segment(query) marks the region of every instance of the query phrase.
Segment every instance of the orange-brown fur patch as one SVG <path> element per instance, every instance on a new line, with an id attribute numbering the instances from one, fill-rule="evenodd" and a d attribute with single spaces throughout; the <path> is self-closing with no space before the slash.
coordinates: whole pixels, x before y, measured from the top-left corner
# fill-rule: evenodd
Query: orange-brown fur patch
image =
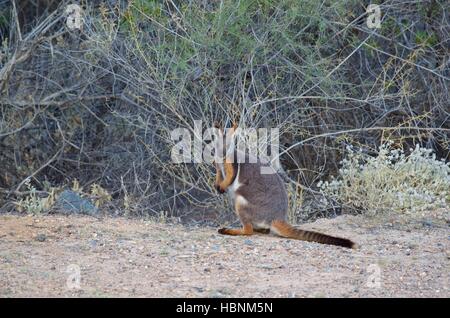
<path id="1" fill-rule="evenodd" d="M 233 182 L 236 175 L 236 172 L 233 164 L 230 160 L 226 159 L 224 163 L 223 162 L 224 168 L 225 176 L 223 176 L 223 180 L 219 183 L 219 186 L 222 191 L 226 191 L 226 190 Z"/>
<path id="2" fill-rule="evenodd" d="M 216 163 L 215 162 L 216 171 L 215 186 L 218 187 L 221 183 L 223 180 L 223 178 L 221 170 L 218 164 Z"/>

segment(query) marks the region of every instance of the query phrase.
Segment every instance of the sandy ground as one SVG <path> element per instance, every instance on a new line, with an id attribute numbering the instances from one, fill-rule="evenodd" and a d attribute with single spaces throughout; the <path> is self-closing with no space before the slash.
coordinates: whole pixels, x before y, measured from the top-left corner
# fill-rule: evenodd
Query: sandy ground
<path id="1" fill-rule="evenodd" d="M 121 218 L 107 218 L 100 220 L 89 217 L 63 216 L 32 216 L 0 215 L 0 297 L 44 297 L 109 297 L 113 296 L 134 297 L 426 297 L 450 297 L 449 281 L 450 235 L 447 216 L 443 218 L 403 222 L 398 220 L 386 221 L 382 224 L 359 216 L 343 216 L 333 219 L 322 219 L 300 227 L 349 238 L 360 244 L 360 249 L 356 250 L 280 238 L 262 234 L 249 237 L 232 237 L 219 235 L 214 228 L 201 228 Z"/>

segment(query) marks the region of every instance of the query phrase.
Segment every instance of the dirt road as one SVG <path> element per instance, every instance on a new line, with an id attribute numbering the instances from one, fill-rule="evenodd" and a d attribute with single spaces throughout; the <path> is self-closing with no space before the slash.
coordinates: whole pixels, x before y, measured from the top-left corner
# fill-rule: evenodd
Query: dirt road
<path id="1" fill-rule="evenodd" d="M 448 224 L 444 218 L 409 222 L 393 221 L 380 224 L 359 216 L 343 216 L 333 219 L 322 219 L 301 227 L 349 238 L 360 244 L 360 249 L 356 250 L 280 238 L 262 234 L 249 237 L 228 237 L 217 234 L 215 228 L 196 228 L 150 221 L 115 218 L 96 219 L 89 217 L 0 215 L 0 297 L 30 296 L 71 297 L 109 297 L 113 296 L 154 297 L 386 297 L 450 297 L 449 278 L 450 239 Z"/>

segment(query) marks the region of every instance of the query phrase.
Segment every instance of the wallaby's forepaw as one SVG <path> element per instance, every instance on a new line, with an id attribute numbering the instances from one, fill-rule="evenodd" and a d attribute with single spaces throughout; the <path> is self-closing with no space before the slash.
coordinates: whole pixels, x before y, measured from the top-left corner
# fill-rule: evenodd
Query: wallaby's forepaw
<path id="1" fill-rule="evenodd" d="M 223 189 L 222 188 L 220 185 L 215 185 L 215 189 L 221 194 L 225 193 L 225 190 Z"/>
<path id="2" fill-rule="evenodd" d="M 219 234 L 228 234 L 227 231 L 229 229 L 225 228 L 220 228 L 218 231 Z"/>

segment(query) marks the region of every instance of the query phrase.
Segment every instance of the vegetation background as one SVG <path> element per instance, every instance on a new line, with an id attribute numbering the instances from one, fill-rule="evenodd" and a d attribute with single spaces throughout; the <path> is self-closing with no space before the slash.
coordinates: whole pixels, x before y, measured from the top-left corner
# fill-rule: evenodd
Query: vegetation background
<path id="1" fill-rule="evenodd" d="M 293 218 L 305 219 L 341 212 L 342 208 L 360 212 L 382 202 L 379 196 L 368 196 L 371 190 L 385 187 L 388 178 L 400 192 L 404 184 L 396 181 L 399 166 L 391 161 L 407 161 L 418 145 L 433 152 L 422 156 L 430 178 L 400 177 L 411 186 L 433 192 L 426 202 L 449 206 L 449 164 L 450 156 L 449 57 L 449 1 L 280 0 L 218 1 L 194 0 L 94 0 L 69 1 L 47 0 L 2 0 L 0 6 L 0 209 L 8 211 L 33 205 L 36 212 L 48 211 L 61 190 L 68 187 L 94 199 L 107 213 L 158 217 L 179 217 L 187 221 L 219 222 L 229 216 L 225 199 L 216 195 L 213 186 L 213 167 L 209 164 L 173 164 L 169 158 L 173 144 L 169 134 L 175 127 L 193 130 L 194 120 L 202 120 L 206 129 L 215 119 L 224 122 L 238 119 L 241 127 L 279 127 L 281 150 L 291 149 L 281 156 L 281 163 L 288 177 Z M 350 149 L 359 153 L 360 159 L 352 162 L 363 167 L 354 173 L 362 172 L 367 161 L 378 158 L 386 142 L 392 151 L 401 151 L 404 159 L 389 159 L 386 170 L 371 167 L 371 173 L 362 178 L 350 176 L 339 170 Z M 65 9 L 74 2 L 83 8 L 83 23 L 80 29 L 67 28 Z M 356 189 L 351 195 L 317 186 L 337 175 L 346 180 L 347 190 Z M 366 8 L 371 3 L 380 5 L 381 28 L 368 29 Z M 355 197 L 371 199 L 371 204 L 355 204 Z M 383 171 L 384 178 L 373 178 L 377 171 Z M 366 188 L 366 179 L 379 182 Z M 390 196 L 386 206 L 399 196 Z"/>

